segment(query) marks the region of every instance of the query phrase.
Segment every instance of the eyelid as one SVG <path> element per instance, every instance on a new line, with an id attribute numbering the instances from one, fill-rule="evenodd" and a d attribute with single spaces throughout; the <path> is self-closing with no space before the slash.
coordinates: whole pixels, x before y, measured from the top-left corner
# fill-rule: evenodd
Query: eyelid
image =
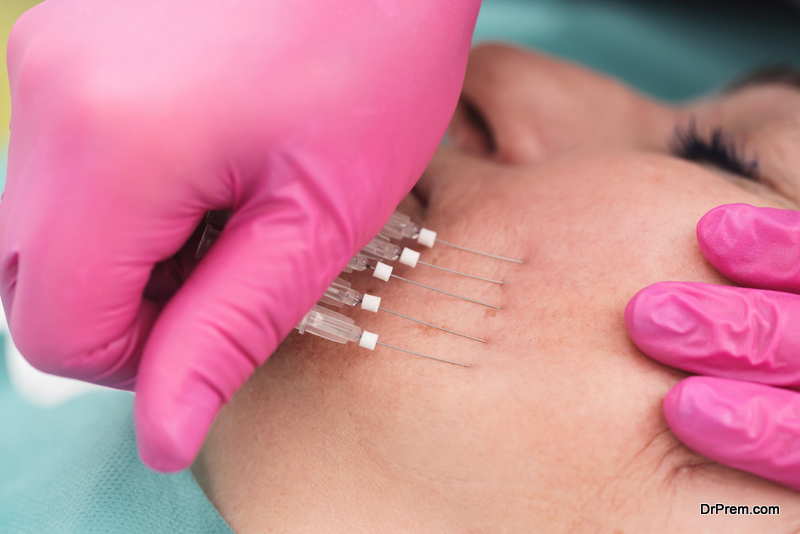
<path id="1" fill-rule="evenodd" d="M 734 136 L 727 134 L 722 126 L 716 126 L 701 132 L 695 119 L 691 118 L 686 126 L 678 125 L 669 144 L 670 152 L 674 155 L 688 161 L 710 163 L 721 169 L 737 175 L 743 178 L 757 182 L 761 181 L 759 170 L 759 163 L 757 157 L 749 158 L 746 153 L 745 144 L 736 140 Z"/>
<path id="2" fill-rule="evenodd" d="M 676 130 L 676 134 L 670 142 L 670 152 L 675 156 L 696 163 L 710 163 L 721 176 L 728 180 L 737 181 L 739 186 L 750 192 L 771 200 L 787 209 L 800 209 L 800 205 L 794 200 L 795 196 L 786 187 L 785 183 L 766 173 L 760 171 L 754 176 L 746 176 L 740 172 L 734 171 L 727 165 L 720 165 L 719 162 L 711 161 L 707 158 L 688 157 L 682 153 L 678 140 L 677 133 L 685 130 L 679 126 Z M 736 140 L 728 134 L 728 138 L 740 152 L 737 157 L 744 157 L 745 162 L 749 161 L 758 164 L 757 158 L 749 159 L 745 157 L 743 143 L 736 144 Z M 706 142 L 706 138 L 698 133 L 700 143 Z M 721 134 L 725 134 L 724 129 L 717 127 Z"/>
<path id="3" fill-rule="evenodd" d="M 755 70 L 734 81 L 724 89 L 724 93 L 731 93 L 740 91 L 753 86 L 762 85 L 780 85 L 790 87 L 800 91 L 800 70 L 789 64 L 781 64 Z"/>

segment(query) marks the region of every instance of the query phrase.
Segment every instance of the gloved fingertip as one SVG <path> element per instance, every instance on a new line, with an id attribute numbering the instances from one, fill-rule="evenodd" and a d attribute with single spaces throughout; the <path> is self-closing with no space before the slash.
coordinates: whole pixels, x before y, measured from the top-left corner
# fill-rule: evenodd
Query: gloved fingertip
<path id="1" fill-rule="evenodd" d="M 732 226 L 735 227 L 737 221 L 747 217 L 748 210 L 755 209 L 751 205 L 740 203 L 736 204 L 728 204 L 716 207 L 712 209 L 702 216 L 698 224 L 698 233 L 702 232 L 705 235 L 722 225 L 726 227 Z"/>
<path id="2" fill-rule="evenodd" d="M 800 407 L 800 397 L 794 392 L 753 383 L 715 377 L 698 376 L 685 379 L 670 390 L 665 399 L 663 409 L 668 425 L 677 438 L 691 449 L 722 464 L 755 474 L 796 490 L 800 487 L 800 418 L 797 414 Z"/>
<path id="3" fill-rule="evenodd" d="M 683 379 L 669 391 L 664 399 L 663 410 L 668 425 L 677 438 L 694 451 L 729 465 L 737 454 L 734 449 L 748 446 L 747 417 L 742 413 L 739 399 L 732 397 L 732 385 L 741 384 L 731 380 L 699 376 Z"/>
<path id="4" fill-rule="evenodd" d="M 639 291 L 628 303 L 625 310 L 625 321 L 628 332 L 635 344 L 650 357 L 667 364 L 676 365 L 674 359 L 678 353 L 675 348 L 680 346 L 698 327 L 697 311 L 693 308 L 691 296 L 688 291 L 684 291 L 683 284 L 675 282 L 661 282 L 649 286 Z"/>
<path id="5" fill-rule="evenodd" d="M 699 377 L 689 377 L 676 384 L 667 394 L 664 400 L 663 407 L 665 417 L 668 424 L 673 431 L 682 441 L 686 442 L 686 440 L 694 442 L 695 436 L 703 428 L 707 428 L 708 406 L 714 404 L 709 397 L 709 392 L 706 386 Z"/>
<path id="6" fill-rule="evenodd" d="M 669 391 L 664 400 L 664 412 L 667 422 L 679 438 L 692 441 L 701 440 L 706 444 L 724 445 L 738 441 L 741 445 L 751 437 L 752 423 L 760 421 L 758 417 L 753 417 L 765 406 L 757 401 L 776 389 L 766 386 L 732 379 L 706 376 L 692 376 L 681 381 Z"/>
<path id="7" fill-rule="evenodd" d="M 661 286 L 662 283 L 657 283 L 646 287 L 637 292 L 631 299 L 626 306 L 624 314 L 627 329 L 632 338 L 637 345 L 639 340 L 646 340 L 648 332 L 649 334 L 654 326 L 651 319 L 651 315 L 653 310 L 657 305 L 660 296 L 663 292 Z"/>
<path id="8" fill-rule="evenodd" d="M 210 427 L 222 405 L 219 400 L 215 400 L 213 395 L 196 395 L 191 402 L 187 402 L 173 411 L 167 410 L 149 410 L 141 403 L 137 403 L 134 416 L 139 454 L 144 464 L 156 472 L 173 473 L 190 467 L 197 456 Z"/>
<path id="9" fill-rule="evenodd" d="M 739 284 L 758 288 L 789 291 L 800 291 L 800 213 L 793 210 L 755 207 L 747 204 L 731 204 L 717 207 L 705 214 L 697 224 L 697 237 L 699 246 L 706 259 L 727 278 Z"/>
<path id="10" fill-rule="evenodd" d="M 743 231 L 752 223 L 752 210 L 757 209 L 752 206 L 745 204 L 730 204 L 716 207 L 705 214 L 698 222 L 696 229 L 698 243 L 702 253 L 708 260 L 712 264 L 726 276 L 735 270 L 734 260 L 744 248 L 752 245 L 752 240 L 748 233 Z"/>

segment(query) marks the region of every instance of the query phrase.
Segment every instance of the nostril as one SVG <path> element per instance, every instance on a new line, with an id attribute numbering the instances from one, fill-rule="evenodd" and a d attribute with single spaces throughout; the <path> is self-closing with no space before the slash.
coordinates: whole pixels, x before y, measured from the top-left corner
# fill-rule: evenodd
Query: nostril
<path id="1" fill-rule="evenodd" d="M 474 103 L 462 95 L 459 101 L 454 119 L 451 128 L 452 136 L 457 145 L 466 150 L 487 156 L 495 154 L 497 148 L 494 135 L 484 115 Z"/>

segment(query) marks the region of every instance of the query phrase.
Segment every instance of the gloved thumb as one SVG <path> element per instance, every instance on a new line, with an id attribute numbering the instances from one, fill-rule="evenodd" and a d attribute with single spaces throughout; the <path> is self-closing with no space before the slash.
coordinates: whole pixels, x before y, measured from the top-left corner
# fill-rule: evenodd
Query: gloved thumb
<path id="1" fill-rule="evenodd" d="M 299 209 L 295 206 L 276 206 L 274 202 L 269 208 L 239 209 L 228 223 L 222 235 L 165 307 L 151 333 L 141 359 L 137 381 L 134 418 L 140 454 L 145 464 L 158 471 L 171 472 L 188 467 L 195 457 L 218 411 L 264 361 L 318 299 L 347 260 L 353 245 L 347 241 L 348 229 L 317 210 Z"/>

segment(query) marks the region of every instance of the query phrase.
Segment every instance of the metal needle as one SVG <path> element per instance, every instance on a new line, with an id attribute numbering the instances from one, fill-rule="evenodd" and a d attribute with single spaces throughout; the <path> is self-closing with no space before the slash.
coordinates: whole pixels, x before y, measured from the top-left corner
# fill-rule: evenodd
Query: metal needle
<path id="1" fill-rule="evenodd" d="M 420 320 L 414 319 L 409 317 L 393 311 L 386 309 L 380 306 L 378 309 L 391 314 L 401 317 L 405 319 L 425 325 L 434 328 L 450 333 L 470 339 L 484 343 L 487 343 L 487 341 L 478 338 L 454 331 L 438 326 Z"/>
<path id="2" fill-rule="evenodd" d="M 379 342 L 376 342 L 376 344 L 395 350 L 426 358 L 429 359 L 460 366 L 465 367 L 470 367 L 469 365 L 461 363 L 443 359 L 430 356 L 422 354 L 408 350 L 396 347 Z"/>
<path id="3" fill-rule="evenodd" d="M 435 242 L 443 244 L 457 249 L 476 254 L 496 259 L 520 264 L 525 263 L 521 260 L 513 259 L 497 255 L 479 251 L 472 249 L 467 248 L 462 246 L 450 243 L 442 240 L 437 237 Z"/>
<path id="4" fill-rule="evenodd" d="M 503 285 L 505 282 L 490 279 L 457 271 L 449 269 L 422 261 L 417 261 L 417 263 L 423 265 L 427 266 L 451 273 L 475 279 L 487 282 Z"/>
<path id="5" fill-rule="evenodd" d="M 482 302 L 472 299 L 451 293 L 422 284 L 393 274 L 391 274 L 391 277 L 431 290 L 450 296 L 481 305 L 495 309 L 499 310 L 502 309 L 498 306 Z M 371 268 L 375 268 L 371 266 Z"/>

